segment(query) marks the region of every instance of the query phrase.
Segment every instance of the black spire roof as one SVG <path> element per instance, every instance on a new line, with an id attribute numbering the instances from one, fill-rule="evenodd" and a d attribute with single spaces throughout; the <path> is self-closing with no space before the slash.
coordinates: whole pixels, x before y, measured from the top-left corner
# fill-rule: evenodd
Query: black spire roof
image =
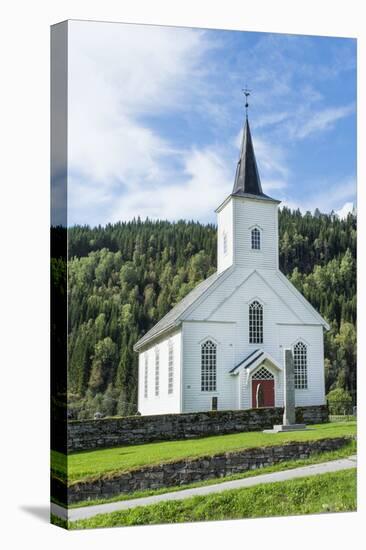
<path id="1" fill-rule="evenodd" d="M 257 166 L 252 140 L 248 119 L 246 118 L 244 129 L 240 156 L 237 167 L 232 195 L 239 196 L 268 199 L 275 200 L 263 193 Z"/>

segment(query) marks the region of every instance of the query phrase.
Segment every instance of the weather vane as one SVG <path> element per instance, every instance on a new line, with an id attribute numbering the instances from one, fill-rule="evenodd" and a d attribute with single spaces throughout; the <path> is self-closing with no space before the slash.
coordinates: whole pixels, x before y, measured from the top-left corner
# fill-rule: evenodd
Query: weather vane
<path id="1" fill-rule="evenodd" d="M 250 96 L 251 90 L 248 89 L 247 86 L 241 91 L 244 93 L 246 101 L 245 104 L 246 114 L 246 118 L 248 118 L 248 106 L 249 108 L 248 97 Z"/>

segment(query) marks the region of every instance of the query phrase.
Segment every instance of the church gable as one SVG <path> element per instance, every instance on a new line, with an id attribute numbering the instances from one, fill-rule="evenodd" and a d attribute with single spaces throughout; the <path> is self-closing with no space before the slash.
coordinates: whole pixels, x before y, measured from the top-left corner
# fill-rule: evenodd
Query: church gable
<path id="1" fill-rule="evenodd" d="M 192 309 L 185 319 L 190 320 L 224 321 L 240 322 L 244 315 L 246 318 L 249 305 L 253 300 L 259 301 L 267 311 L 271 311 L 278 319 L 278 323 L 282 318 L 288 323 L 292 323 L 297 324 L 306 322 L 301 314 L 306 312 L 292 310 L 290 305 L 279 295 L 275 292 L 269 282 L 264 278 L 260 272 L 244 270 L 235 270 L 234 273 L 213 290 L 200 304 L 199 307 Z"/>
<path id="2" fill-rule="evenodd" d="M 263 276 L 268 282 L 276 293 L 292 308 L 300 315 L 305 324 L 319 324 L 324 326 L 328 331 L 330 327 L 325 320 L 306 299 L 294 286 L 281 271 L 277 270 L 274 278 L 269 273 L 263 272 Z"/>

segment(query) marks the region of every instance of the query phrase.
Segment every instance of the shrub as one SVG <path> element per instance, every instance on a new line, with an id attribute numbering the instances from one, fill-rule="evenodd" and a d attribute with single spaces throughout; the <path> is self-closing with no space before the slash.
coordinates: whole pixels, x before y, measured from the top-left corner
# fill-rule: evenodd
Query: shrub
<path id="1" fill-rule="evenodd" d="M 350 414 L 352 407 L 352 398 L 350 394 L 345 390 L 341 388 L 337 388 L 330 391 L 327 395 L 327 400 L 330 414 L 335 415 Z"/>

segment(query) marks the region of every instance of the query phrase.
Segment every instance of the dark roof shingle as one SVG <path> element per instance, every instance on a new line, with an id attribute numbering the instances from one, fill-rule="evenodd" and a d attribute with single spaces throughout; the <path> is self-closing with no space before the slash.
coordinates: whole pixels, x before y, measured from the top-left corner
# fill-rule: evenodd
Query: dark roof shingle
<path id="1" fill-rule="evenodd" d="M 247 356 L 234 367 L 229 371 L 232 375 L 236 372 L 239 367 L 244 366 L 244 368 L 247 368 L 260 357 L 262 356 L 264 352 L 260 349 L 256 349 Z"/>
<path id="2" fill-rule="evenodd" d="M 263 193 L 255 156 L 253 144 L 248 120 L 246 118 L 243 134 L 240 156 L 237 167 L 232 195 L 250 198 L 260 198 L 270 200 L 276 200 Z"/>

